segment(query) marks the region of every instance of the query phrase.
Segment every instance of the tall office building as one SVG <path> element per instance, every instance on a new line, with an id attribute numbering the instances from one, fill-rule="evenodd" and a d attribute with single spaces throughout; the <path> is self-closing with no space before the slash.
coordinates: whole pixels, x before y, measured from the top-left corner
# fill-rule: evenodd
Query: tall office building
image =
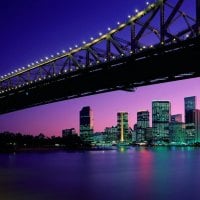
<path id="1" fill-rule="evenodd" d="M 189 143 L 200 142 L 200 110 L 197 109 L 197 98 L 196 96 L 192 96 L 190 97 L 186 97 L 184 98 L 185 110 L 185 118 L 186 130 L 186 134 L 187 142 Z"/>
<path id="2" fill-rule="evenodd" d="M 137 124 L 136 139 L 137 142 L 142 142 L 146 141 L 146 128 L 150 127 L 149 126 L 149 111 L 139 111 L 141 112 L 137 112 Z"/>
<path id="3" fill-rule="evenodd" d="M 89 141 L 92 139 L 93 129 L 94 128 L 93 125 L 93 113 L 90 107 L 88 106 L 84 107 L 83 107 L 80 112 L 80 135 L 84 140 Z"/>
<path id="4" fill-rule="evenodd" d="M 171 115 L 171 120 L 169 130 L 170 138 L 170 142 L 178 144 L 182 144 L 186 142 L 185 125 L 182 121 L 182 114 Z"/>
<path id="5" fill-rule="evenodd" d="M 186 126 L 187 124 L 186 128 L 189 129 L 194 129 L 193 132 L 194 142 L 200 142 L 200 110 L 196 109 L 192 110 L 187 113 L 188 124 L 187 122 Z M 189 137 L 190 139 L 192 135 L 190 131 L 187 131 L 188 134 L 189 132 L 188 139 L 189 141 Z"/>
<path id="6" fill-rule="evenodd" d="M 117 125 L 119 136 L 120 143 L 121 142 L 128 142 L 128 140 L 132 138 L 130 138 L 129 139 L 128 129 L 128 113 L 126 112 L 118 112 L 117 115 Z"/>
<path id="7" fill-rule="evenodd" d="M 192 96 L 190 97 L 186 97 L 184 98 L 185 112 L 185 122 L 186 124 L 191 123 L 193 123 L 191 116 L 191 114 L 192 110 L 196 109 L 197 100 L 196 96 Z"/>
<path id="8" fill-rule="evenodd" d="M 152 104 L 152 129 L 153 141 L 157 143 L 158 142 L 162 142 L 169 141 L 169 125 L 171 114 L 171 103 L 168 101 L 153 101 Z"/>

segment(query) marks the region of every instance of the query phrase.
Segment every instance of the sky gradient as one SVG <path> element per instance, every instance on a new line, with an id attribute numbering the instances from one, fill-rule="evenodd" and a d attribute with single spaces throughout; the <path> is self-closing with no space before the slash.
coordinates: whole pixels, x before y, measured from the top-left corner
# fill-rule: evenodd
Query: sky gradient
<path id="1" fill-rule="evenodd" d="M 1 52 L 0 56 L 1 62 L 0 75 L 7 73 L 19 67 L 25 66 L 30 63 L 39 59 L 75 45 L 80 43 L 84 40 L 88 41 L 91 36 L 96 37 L 99 32 L 105 32 L 108 27 L 116 26 L 117 21 L 122 22 L 126 20 L 128 15 L 133 13 L 135 8 L 140 10 L 145 8 L 145 2 L 140 0 L 117 1 L 113 0 L 96 2 L 91 0 L 80 1 L 52 0 L 20 0 L 16 1 L 10 0 L 4 0 L 0 2 L 0 24 L 1 28 L 0 37 Z M 78 132 L 79 128 L 79 112 L 83 106 L 91 106 L 94 113 L 94 119 L 95 131 L 103 131 L 106 126 L 116 125 L 116 113 L 119 111 L 127 111 L 129 114 L 129 125 L 131 128 L 136 121 L 137 111 L 144 110 L 149 110 L 151 114 L 151 104 L 152 100 L 169 100 L 172 104 L 172 114 L 180 113 L 184 114 L 184 97 L 189 96 L 200 96 L 200 92 L 199 88 L 200 82 L 200 78 L 148 86 L 137 88 L 136 92 L 128 92 L 120 91 L 79 98 L 55 103 L 37 107 L 2 115 L 0 115 L 0 132 L 5 131 L 21 132 L 25 134 L 35 134 L 43 133 L 48 136 L 57 135 L 61 135 L 61 130 L 68 128 L 75 127 Z M 187 1 L 185 6 L 186 11 L 194 15 L 194 9 L 192 9 L 192 1 Z"/>

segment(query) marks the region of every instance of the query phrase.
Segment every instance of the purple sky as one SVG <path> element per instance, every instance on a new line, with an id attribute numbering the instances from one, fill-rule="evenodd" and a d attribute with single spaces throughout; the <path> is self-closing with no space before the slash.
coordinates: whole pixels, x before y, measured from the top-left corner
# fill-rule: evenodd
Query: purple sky
<path id="1" fill-rule="evenodd" d="M 0 2 L 0 24 L 1 28 L 0 37 L 1 52 L 0 57 L 1 62 L 0 75 L 7 73 L 18 67 L 25 66 L 31 62 L 50 55 L 74 45 L 79 44 L 84 40 L 88 40 L 91 36 L 97 37 L 98 32 L 102 32 L 106 31 L 107 27 L 115 27 L 117 21 L 125 21 L 128 15 L 134 13 L 134 8 L 143 9 L 145 6 L 145 2 L 140 0 L 132 0 L 122 1 L 110 0 L 108 1 L 102 0 L 98 2 L 90 0 L 80 1 L 52 0 L 20 0 L 16 1 L 10 0 L 4 0 Z M 9 131 L 36 134 L 43 133 L 47 135 L 61 135 L 61 129 L 75 127 L 78 131 L 79 121 L 79 112 L 83 106 L 90 105 L 94 112 L 94 122 L 96 131 L 103 131 L 104 127 L 109 126 L 116 125 L 116 113 L 119 111 L 125 111 L 129 112 L 129 124 L 132 128 L 136 120 L 136 114 L 138 110 L 148 109 L 151 113 L 151 100 L 170 100 L 172 104 L 172 114 L 183 113 L 184 106 L 183 101 L 184 97 L 189 96 L 200 96 L 200 91 L 198 86 L 200 85 L 200 78 L 193 79 L 137 88 L 136 92 L 132 93 L 120 91 L 75 99 L 51 104 L 2 115 L 0 115 L 0 131 Z M 187 11 L 193 14 L 192 4 L 194 0 L 186 2 Z"/>

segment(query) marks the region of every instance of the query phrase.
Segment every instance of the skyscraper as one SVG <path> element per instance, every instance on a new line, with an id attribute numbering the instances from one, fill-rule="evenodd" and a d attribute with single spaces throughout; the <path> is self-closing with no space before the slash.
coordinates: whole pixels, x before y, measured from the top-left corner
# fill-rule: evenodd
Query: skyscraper
<path id="1" fill-rule="evenodd" d="M 186 124 L 190 123 L 194 123 L 193 122 L 191 118 L 191 114 L 192 110 L 196 109 L 196 103 L 197 105 L 196 96 L 192 96 L 190 97 L 186 97 L 184 98 L 185 112 L 185 122 Z"/>
<path id="2" fill-rule="evenodd" d="M 190 130 L 193 131 L 194 142 L 200 142 L 200 110 L 196 109 L 192 110 L 187 113 L 188 124 L 187 122 L 186 127 L 188 129 L 192 129 Z M 188 130 L 187 129 L 187 133 L 189 133 L 190 134 L 190 138 L 191 136 L 191 132 Z M 188 134 L 188 139 L 189 139 L 189 135 Z M 192 130 L 193 129 L 195 130 Z"/>
<path id="3" fill-rule="evenodd" d="M 182 114 L 171 115 L 171 120 L 169 130 L 170 138 L 170 142 L 178 144 L 182 144 L 186 142 L 185 125 L 182 121 Z"/>
<path id="4" fill-rule="evenodd" d="M 186 97 L 184 98 L 185 110 L 185 114 L 186 132 L 187 142 L 189 143 L 200 142 L 200 110 L 197 109 L 197 100 L 196 96 L 192 96 L 190 97 Z"/>
<path id="5" fill-rule="evenodd" d="M 126 112 L 118 112 L 117 115 L 117 124 L 120 141 L 121 142 L 127 142 L 129 140 L 128 129 L 128 113 Z"/>
<path id="6" fill-rule="evenodd" d="M 171 103 L 168 101 L 153 101 L 152 104 L 152 129 L 153 141 L 156 142 L 165 142 L 169 141 L 169 125 L 171 113 Z"/>
<path id="7" fill-rule="evenodd" d="M 149 127 L 149 111 L 139 111 L 141 112 L 137 112 L 137 124 L 136 139 L 137 142 L 142 142 L 146 141 L 146 128 Z"/>
<path id="8" fill-rule="evenodd" d="M 84 140 L 89 141 L 90 141 L 93 133 L 93 113 L 90 107 L 88 106 L 84 107 L 83 107 L 80 112 L 80 135 Z"/>

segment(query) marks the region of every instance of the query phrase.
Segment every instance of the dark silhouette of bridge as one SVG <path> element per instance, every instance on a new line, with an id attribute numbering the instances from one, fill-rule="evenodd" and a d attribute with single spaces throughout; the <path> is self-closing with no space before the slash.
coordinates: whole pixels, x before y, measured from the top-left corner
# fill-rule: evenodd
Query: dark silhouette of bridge
<path id="1" fill-rule="evenodd" d="M 200 55 L 200 0 L 196 0 L 194 7 L 196 8 L 196 16 L 190 16 L 181 9 L 187 0 L 175 0 L 170 3 L 170 0 L 159 0 L 155 3 L 147 3 L 146 9 L 142 11 L 135 10 L 135 15 L 128 16 L 128 20 L 124 23 L 118 23 L 117 27 L 113 29 L 109 28 L 107 33 L 99 33 L 99 38 L 90 38 L 89 42 L 83 41 L 83 45 L 79 47 L 71 48 L 67 52 L 63 51 L 56 55 L 52 55 L 25 67 L 16 70 L 0 77 L 0 112 L 1 114 L 48 103 L 116 90 L 134 91 L 137 87 L 165 82 L 185 79 L 190 78 L 199 77 L 200 73 L 199 59 Z"/>

